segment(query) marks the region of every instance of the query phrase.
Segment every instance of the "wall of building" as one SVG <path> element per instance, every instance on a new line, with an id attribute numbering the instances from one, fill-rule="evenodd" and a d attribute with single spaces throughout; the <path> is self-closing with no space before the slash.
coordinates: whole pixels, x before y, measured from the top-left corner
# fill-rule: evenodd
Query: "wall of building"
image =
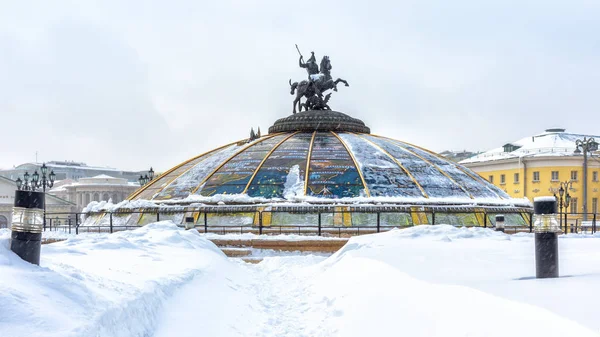
<path id="1" fill-rule="evenodd" d="M 569 208 L 569 212 L 583 212 L 583 160 L 580 158 L 536 158 L 532 160 L 509 160 L 496 163 L 490 162 L 486 163 L 466 164 L 471 169 L 506 192 L 512 197 L 521 198 L 525 197 L 532 201 L 535 197 L 557 194 L 561 182 L 573 181 L 569 192 L 576 209 Z M 588 163 L 588 196 L 587 200 L 588 212 L 600 211 L 600 193 L 600 163 L 591 159 Z M 515 183 L 514 174 L 519 173 L 519 181 Z M 501 175 L 505 175 L 505 182 L 501 183 Z M 533 179 L 536 171 L 539 178 Z M 596 172 L 596 178 L 594 181 L 594 172 Z M 554 178 L 553 177 L 552 172 L 556 172 Z"/>

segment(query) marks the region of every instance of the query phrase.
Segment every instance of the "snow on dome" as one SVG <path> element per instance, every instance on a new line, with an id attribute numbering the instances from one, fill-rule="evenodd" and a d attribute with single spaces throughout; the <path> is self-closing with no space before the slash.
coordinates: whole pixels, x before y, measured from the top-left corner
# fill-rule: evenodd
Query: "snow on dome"
<path id="1" fill-rule="evenodd" d="M 275 132 L 252 141 L 229 144 L 191 159 L 167 171 L 133 195 L 130 200 L 148 200 L 158 202 L 183 202 L 200 201 L 206 203 L 223 200 L 224 195 L 239 195 L 238 202 L 244 200 L 249 203 L 269 201 L 274 202 L 349 201 L 408 202 L 412 204 L 428 204 L 433 201 L 445 200 L 453 204 L 506 204 L 515 202 L 507 194 L 469 169 L 427 150 L 405 142 L 366 133 L 326 131 L 307 132 L 303 131 Z"/>

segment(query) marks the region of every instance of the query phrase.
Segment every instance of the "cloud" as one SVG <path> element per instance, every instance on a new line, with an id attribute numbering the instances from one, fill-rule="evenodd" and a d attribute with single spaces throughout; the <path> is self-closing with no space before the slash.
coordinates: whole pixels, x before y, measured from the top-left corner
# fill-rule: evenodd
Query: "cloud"
<path id="1" fill-rule="evenodd" d="M 153 165 L 163 171 L 185 159 L 234 140 L 246 137 L 251 127 L 260 126 L 264 133 L 276 119 L 290 114 L 292 98 L 286 81 L 302 79 L 306 74 L 297 67 L 296 42 L 306 55 L 313 49 L 319 58 L 326 53 L 332 58 L 333 76 L 344 78 L 351 84 L 332 96 L 331 107 L 364 120 L 375 133 L 408 141 L 439 151 L 447 149 L 485 150 L 541 131 L 550 126 L 563 126 L 575 132 L 595 133 L 600 107 L 596 97 L 600 48 L 597 39 L 599 4 L 582 0 L 566 4 L 537 1 L 456 1 L 452 2 L 392 1 L 369 2 L 353 1 L 256 2 L 232 1 L 106 1 L 101 3 L 60 1 L 39 3 L 35 12 L 25 2 L 12 2 L 0 15 L 0 114 L 9 127 L 4 133 L 5 139 L 18 140 L 3 148 L 0 167 L 33 160 L 34 151 L 40 151 L 40 160 L 69 159 L 139 171 Z"/>

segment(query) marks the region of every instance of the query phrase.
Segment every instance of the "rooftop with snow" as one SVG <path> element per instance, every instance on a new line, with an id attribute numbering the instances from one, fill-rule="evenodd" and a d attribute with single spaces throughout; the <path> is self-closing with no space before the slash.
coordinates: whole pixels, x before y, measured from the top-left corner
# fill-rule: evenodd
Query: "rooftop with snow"
<path id="1" fill-rule="evenodd" d="M 569 133 L 564 129 L 560 128 L 547 129 L 542 133 L 530 137 L 526 137 L 516 141 L 511 142 L 461 161 L 461 164 L 477 163 L 481 162 L 498 161 L 509 159 L 528 157 L 569 156 L 582 155 L 575 153 L 577 140 L 586 137 L 600 140 L 600 136 Z"/>

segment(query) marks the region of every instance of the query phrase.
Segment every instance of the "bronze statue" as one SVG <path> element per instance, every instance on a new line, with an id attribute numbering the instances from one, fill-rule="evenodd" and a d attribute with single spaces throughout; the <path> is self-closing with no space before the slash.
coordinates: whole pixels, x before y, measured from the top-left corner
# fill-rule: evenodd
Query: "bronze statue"
<path id="1" fill-rule="evenodd" d="M 303 62 L 303 57 L 304 56 L 300 55 L 299 62 L 299 66 L 302 68 L 306 68 L 308 75 L 309 81 L 311 77 L 311 75 L 315 75 L 319 73 L 319 68 L 316 62 L 316 59 L 314 53 L 315 52 L 311 52 L 311 56 L 307 62 Z"/>
<path id="2" fill-rule="evenodd" d="M 337 92 L 337 84 L 341 82 L 345 84 L 345 86 L 349 86 L 348 82 L 340 78 L 333 80 L 330 71 L 332 67 L 328 56 L 324 56 L 321 61 L 320 66 L 317 66 L 314 52 L 311 52 L 311 57 L 304 63 L 303 57 L 296 44 L 297 51 L 300 55 L 299 66 L 306 69 L 308 73 L 308 80 L 293 83 L 289 80 L 292 95 L 297 94 L 293 102 L 293 113 L 295 114 L 297 105 L 299 111 L 306 110 L 330 110 L 327 103 L 331 95 L 330 93 L 323 99 L 323 92 L 332 89 Z M 302 96 L 306 98 L 305 102 L 301 103 Z"/>

